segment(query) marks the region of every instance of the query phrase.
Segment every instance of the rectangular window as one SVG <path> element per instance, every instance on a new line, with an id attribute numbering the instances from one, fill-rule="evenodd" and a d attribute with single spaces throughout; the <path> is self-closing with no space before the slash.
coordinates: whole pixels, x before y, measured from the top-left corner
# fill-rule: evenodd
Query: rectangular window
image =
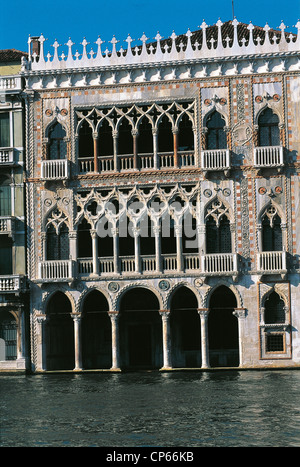
<path id="1" fill-rule="evenodd" d="M 10 123 L 9 114 L 10 113 L 6 112 L 4 113 L 0 113 L 0 147 L 10 147 Z"/>
<path id="2" fill-rule="evenodd" d="M 0 238 L 0 275 L 8 275 L 12 274 L 12 239 L 5 235 L 1 235 Z"/>
<path id="3" fill-rule="evenodd" d="M 284 338 L 283 334 L 267 334 L 266 337 L 266 351 L 269 352 L 284 352 Z"/>

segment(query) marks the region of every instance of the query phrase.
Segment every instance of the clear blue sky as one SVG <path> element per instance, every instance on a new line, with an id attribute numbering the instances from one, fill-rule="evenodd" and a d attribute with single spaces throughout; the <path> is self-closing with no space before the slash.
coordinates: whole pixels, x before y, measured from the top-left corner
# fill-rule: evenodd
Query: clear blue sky
<path id="1" fill-rule="evenodd" d="M 133 39 L 139 39 L 144 31 L 148 38 L 152 41 L 158 31 L 165 38 L 170 36 L 174 30 L 177 35 L 185 33 L 187 29 L 196 30 L 203 20 L 209 25 L 214 24 L 219 18 L 224 22 L 232 19 L 232 0 L 147 0 L 108 0 L 104 1 L 86 0 L 51 0 L 47 3 L 39 0 L 0 0 L 0 49 L 13 48 L 27 52 L 27 43 L 29 35 L 38 37 L 42 32 L 48 40 L 45 45 L 47 50 L 53 51 L 52 44 L 56 38 L 61 45 L 66 43 L 70 36 L 74 43 L 73 52 L 82 50 L 81 43 L 84 37 L 90 43 L 89 47 L 98 48 L 94 43 L 100 34 L 101 39 L 105 42 L 104 47 L 111 47 L 110 41 L 114 34 L 119 41 L 118 46 L 128 47 L 125 40 L 129 32 Z M 296 32 L 294 26 L 300 18 L 300 0 L 234 0 L 234 14 L 238 21 L 246 23 L 250 21 L 255 25 L 264 26 L 267 22 L 271 28 L 277 28 L 282 20 L 289 27 L 289 31 Z"/>

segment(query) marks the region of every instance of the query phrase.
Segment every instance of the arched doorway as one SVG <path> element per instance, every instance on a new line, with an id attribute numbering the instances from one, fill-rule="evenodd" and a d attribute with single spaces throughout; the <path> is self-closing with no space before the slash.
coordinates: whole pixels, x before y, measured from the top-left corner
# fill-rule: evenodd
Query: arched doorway
<path id="1" fill-rule="evenodd" d="M 6 310 L 0 312 L 0 361 L 15 360 L 17 359 L 17 329 L 18 325 L 16 320 L 13 314 Z"/>
<path id="2" fill-rule="evenodd" d="M 84 369 L 111 368 L 111 349 L 112 345 L 111 336 L 111 324 L 110 319 L 107 313 L 109 309 L 108 303 L 104 295 L 99 291 L 93 290 L 85 297 L 83 305 L 82 322 L 82 360 Z"/>
<path id="3" fill-rule="evenodd" d="M 200 318 L 197 310 L 198 306 L 197 298 L 191 290 L 183 286 L 176 290 L 172 297 L 170 306 L 171 312 L 170 318 L 171 330 L 172 360 L 172 367 L 201 367 L 201 353 Z"/>
<path id="4" fill-rule="evenodd" d="M 65 370 L 74 369 L 75 362 L 74 353 L 74 324 L 71 315 L 72 309 L 70 301 L 66 295 L 62 292 L 56 292 L 50 299 L 47 308 L 48 321 L 46 329 L 46 366 L 47 370 Z"/>
<path id="5" fill-rule="evenodd" d="M 159 313 L 159 302 L 154 293 L 147 289 L 143 288 L 134 288 L 127 291 L 121 298 L 120 311 L 120 345 L 121 367 L 131 369 L 148 369 L 161 368 L 163 360 L 162 355 L 162 322 Z"/>
<path id="6" fill-rule="evenodd" d="M 237 305 L 236 298 L 233 292 L 227 287 L 223 285 L 215 289 L 211 296 L 209 306 L 210 310 L 208 320 L 209 355 L 211 367 L 217 367 L 238 366 L 239 364 L 238 326 L 238 319 L 232 314 Z"/>

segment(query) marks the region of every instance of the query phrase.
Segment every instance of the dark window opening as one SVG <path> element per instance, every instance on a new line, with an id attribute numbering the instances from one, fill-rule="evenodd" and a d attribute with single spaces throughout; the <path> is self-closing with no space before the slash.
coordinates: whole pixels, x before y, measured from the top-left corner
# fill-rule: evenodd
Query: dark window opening
<path id="1" fill-rule="evenodd" d="M 276 146 L 280 145 L 279 117 L 269 108 L 268 108 L 262 112 L 258 120 L 259 130 L 259 146 Z"/>
<path id="2" fill-rule="evenodd" d="M 78 228 L 77 241 L 77 250 L 78 258 L 91 258 L 92 256 L 92 242 L 90 230 L 91 230 L 91 226 L 87 221 L 86 219 L 83 219 L 81 223 Z"/>
<path id="3" fill-rule="evenodd" d="M 219 219 L 219 224 L 218 226 L 215 220 L 212 216 L 208 216 L 206 223 L 206 254 L 219 253 L 231 253 L 232 250 L 231 239 L 230 223 L 228 217 L 224 215 Z"/>
<path id="4" fill-rule="evenodd" d="M 140 249 L 141 255 L 154 255 L 155 253 L 155 239 L 153 231 L 153 221 L 148 217 L 147 217 L 141 221 L 140 226 Z"/>
<path id="5" fill-rule="evenodd" d="M 64 224 L 60 227 L 58 235 L 53 225 L 49 225 L 47 232 L 47 260 L 69 260 L 69 228 Z"/>
<path id="6" fill-rule="evenodd" d="M 84 121 L 81 126 L 79 130 L 79 156 L 80 158 L 85 157 L 93 157 L 94 155 L 94 146 L 92 133 L 92 129 L 89 124 L 85 121 Z"/>
<path id="7" fill-rule="evenodd" d="M 112 128 L 107 120 L 104 120 L 99 130 L 99 142 L 98 146 L 99 148 L 99 155 L 102 156 L 108 156 L 113 155 L 114 151 L 113 150 L 113 143 Z"/>
<path id="8" fill-rule="evenodd" d="M 184 114 L 179 124 L 178 145 L 178 150 L 181 151 L 185 151 L 194 150 L 194 135 L 192 122 L 186 114 Z"/>
<path id="9" fill-rule="evenodd" d="M 13 243 L 11 238 L 5 235 L 1 235 L 0 238 L 0 275 L 8 275 L 12 274 L 13 264 L 12 257 L 12 253 Z"/>
<path id="10" fill-rule="evenodd" d="M 0 147 L 10 147 L 10 127 L 9 114 L 10 113 L 6 112 L 4 113 L 0 113 Z"/>
<path id="11" fill-rule="evenodd" d="M 176 238 L 174 225 L 175 225 L 174 221 L 170 216 L 166 216 L 163 221 L 162 224 L 161 233 L 160 231 L 161 239 L 161 250 L 162 254 L 172 254 L 176 253 L 177 250 L 176 245 Z"/>
<path id="12" fill-rule="evenodd" d="M 282 251 L 282 239 L 281 220 L 277 213 L 273 218 L 272 225 L 270 219 L 266 214 L 263 218 L 262 223 L 262 247 L 263 251 Z"/>
<path id="13" fill-rule="evenodd" d="M 182 243 L 183 253 L 198 253 L 198 241 L 196 223 L 196 219 L 190 214 L 188 214 L 184 219 L 183 225 L 182 236 Z"/>
<path id="14" fill-rule="evenodd" d="M 225 121 L 219 112 L 215 111 L 208 117 L 207 126 L 207 150 L 218 149 L 227 149 L 227 141 L 226 134 L 224 130 L 225 125 Z"/>
<path id="15" fill-rule="evenodd" d="M 133 154 L 133 145 L 132 128 L 128 120 L 124 118 L 120 125 L 118 135 L 118 154 L 122 155 Z"/>
<path id="16" fill-rule="evenodd" d="M 158 152 L 173 152 L 173 139 L 172 126 L 170 120 L 165 116 L 163 116 L 158 128 Z"/>
<path id="17" fill-rule="evenodd" d="M 275 324 L 284 323 L 285 321 L 285 307 L 284 302 L 276 292 L 272 292 L 268 298 L 265 303 L 265 310 L 264 319 L 266 324 Z"/>
<path id="18" fill-rule="evenodd" d="M 49 135 L 49 159 L 52 160 L 62 159 L 66 158 L 67 151 L 67 147 L 65 139 L 66 133 L 64 129 L 61 124 L 57 123 L 50 128 Z"/>
<path id="19" fill-rule="evenodd" d="M 148 119 L 144 117 L 141 122 L 139 126 L 138 141 L 138 153 L 141 154 L 148 153 L 152 154 L 153 152 L 153 141 L 152 126 Z"/>
<path id="20" fill-rule="evenodd" d="M 283 334 L 267 334 L 266 337 L 266 351 L 269 352 L 283 352 L 284 350 L 284 338 Z"/>
<path id="21" fill-rule="evenodd" d="M 105 216 L 104 218 L 102 218 L 100 222 L 97 226 L 97 230 L 100 229 L 98 239 L 98 251 L 99 257 L 112 257 L 114 253 L 113 250 L 113 246 L 112 225 Z"/>
<path id="22" fill-rule="evenodd" d="M 0 347 L 0 361 L 7 360 L 5 361 L 17 360 L 17 324 L 15 319 L 10 312 L 6 311 L 1 311 L 0 316 L 0 340 L 2 339 L 4 345 Z"/>
<path id="23" fill-rule="evenodd" d="M 131 256 L 135 254 L 134 240 L 132 228 L 132 224 L 129 218 L 126 215 L 126 218 L 122 218 L 120 222 L 119 231 L 119 252 L 120 256 Z"/>
<path id="24" fill-rule="evenodd" d="M 10 187 L 11 180 L 9 176 L 7 175 L 0 175 L 0 216 L 10 216 L 11 214 L 11 185 Z"/>

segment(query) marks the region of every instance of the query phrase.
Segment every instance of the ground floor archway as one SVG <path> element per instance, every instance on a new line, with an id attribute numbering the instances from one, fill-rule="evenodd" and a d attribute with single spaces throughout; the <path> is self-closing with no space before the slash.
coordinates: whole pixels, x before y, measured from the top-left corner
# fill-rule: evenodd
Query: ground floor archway
<path id="1" fill-rule="evenodd" d="M 111 367 L 112 359 L 112 349 L 111 322 L 108 313 L 108 309 L 109 309 L 107 300 L 103 294 L 96 290 L 92 290 L 84 299 L 82 311 L 82 363 L 83 369 L 94 369 L 101 368 L 106 369 Z"/>
<path id="2" fill-rule="evenodd" d="M 209 303 L 208 330 L 209 352 L 210 367 L 216 367 L 239 366 L 239 353 L 238 330 L 238 321 L 233 312 L 237 305 L 236 297 L 233 292 L 227 287 L 223 285 L 216 288 L 211 295 Z"/>
<path id="3" fill-rule="evenodd" d="M 162 324 L 159 312 L 159 301 L 153 292 L 145 288 L 134 288 L 125 292 L 121 299 L 120 308 L 119 333 L 120 345 L 120 366 L 124 369 L 150 369 L 161 368 L 163 359 L 162 354 Z"/>
<path id="4" fill-rule="evenodd" d="M 198 308 L 198 303 L 195 295 L 189 288 L 182 286 L 175 291 L 171 298 L 170 311 L 171 336 L 172 350 L 172 367 L 192 367 L 196 368 L 201 366 L 201 343 L 200 320 L 197 308 Z"/>
<path id="5" fill-rule="evenodd" d="M 0 361 L 17 360 L 17 329 L 18 325 L 16 320 L 12 313 L 6 310 L 0 312 Z"/>
<path id="6" fill-rule="evenodd" d="M 46 336 L 46 366 L 47 370 L 67 370 L 74 369 L 75 356 L 74 351 L 74 327 L 73 320 L 71 316 L 72 309 L 70 301 L 66 295 L 62 292 L 58 291 L 49 300 L 46 311 L 47 315 Z"/>

